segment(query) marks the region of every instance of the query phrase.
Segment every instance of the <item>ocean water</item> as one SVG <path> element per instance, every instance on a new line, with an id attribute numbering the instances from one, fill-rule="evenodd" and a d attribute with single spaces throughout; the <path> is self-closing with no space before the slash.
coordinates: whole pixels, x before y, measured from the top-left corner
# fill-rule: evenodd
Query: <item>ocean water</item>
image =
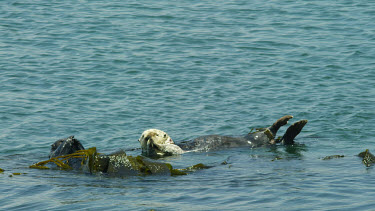
<path id="1" fill-rule="evenodd" d="M 5 170 L 0 176 L 0 210 L 65 210 L 70 209 L 153 210 L 373 210 L 375 205 L 375 169 L 365 167 L 356 155 L 366 149 L 375 150 L 375 2 L 358 0 L 318 1 L 252 1 L 239 0 L 193 1 L 161 1 L 77 0 L 56 1 L 6 0 L 0 2 L 0 167 Z M 55 140 L 73 135 L 87 148 L 95 146 L 101 153 L 109 153 L 122 148 L 132 155 L 140 154 L 138 139 L 141 133 L 148 128 L 157 128 L 165 131 L 177 142 L 208 134 L 243 135 L 253 128 L 270 126 L 276 119 L 288 114 L 295 116 L 288 125 L 300 119 L 309 119 L 308 123 L 297 137 L 295 146 L 249 149 L 235 149 L 212 152 L 194 152 L 162 159 L 177 168 L 203 163 L 214 168 L 197 171 L 185 176 L 169 177 L 151 176 L 143 177 L 111 178 L 68 171 L 28 169 L 29 165 L 47 158 L 51 145 Z M 327 155 L 345 155 L 341 159 L 322 160 Z M 281 136 L 287 126 L 278 131 Z"/>

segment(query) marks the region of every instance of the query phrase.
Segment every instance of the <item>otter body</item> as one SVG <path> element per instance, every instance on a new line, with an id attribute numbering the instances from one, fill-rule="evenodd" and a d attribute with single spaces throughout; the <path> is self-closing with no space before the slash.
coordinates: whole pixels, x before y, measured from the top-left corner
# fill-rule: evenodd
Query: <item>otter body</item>
<path id="1" fill-rule="evenodd" d="M 307 122 L 307 120 L 301 120 L 295 123 L 288 128 L 283 137 L 279 140 L 275 140 L 276 134 L 280 127 L 286 124 L 294 116 L 288 115 L 277 120 L 274 124 L 267 128 L 260 129 L 255 132 L 247 134 L 242 137 L 236 137 L 216 135 L 209 135 L 198 137 L 189 141 L 183 141 L 180 143 L 174 143 L 166 132 L 156 129 L 151 129 L 144 131 L 138 141 L 141 143 L 142 153 L 144 156 L 151 157 L 165 156 L 177 154 L 181 154 L 188 151 L 214 151 L 228 148 L 245 147 L 251 147 L 249 148 L 273 145 L 280 143 L 286 145 L 290 145 L 294 143 L 294 139 L 300 132 Z"/>

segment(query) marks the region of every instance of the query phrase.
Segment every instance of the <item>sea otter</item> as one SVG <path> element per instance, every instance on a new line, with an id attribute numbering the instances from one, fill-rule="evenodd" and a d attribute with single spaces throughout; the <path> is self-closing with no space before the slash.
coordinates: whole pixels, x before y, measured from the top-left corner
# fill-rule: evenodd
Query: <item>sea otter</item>
<path id="1" fill-rule="evenodd" d="M 300 133 L 302 129 L 308 121 L 306 120 L 301 120 L 291 125 L 287 130 L 281 139 L 275 139 L 276 134 L 280 127 L 287 124 L 287 122 L 294 116 L 288 115 L 279 119 L 273 124 L 270 127 L 259 129 L 242 137 L 236 137 L 216 135 L 212 135 L 202 136 L 189 141 L 185 141 L 175 144 L 166 132 L 156 129 L 149 129 L 143 132 L 138 141 L 140 142 L 142 150 L 142 155 L 149 157 L 156 157 L 173 155 L 177 154 L 181 154 L 187 151 L 209 151 L 239 147 L 251 147 L 249 148 L 264 146 L 274 145 L 277 143 L 281 143 L 285 145 L 292 145 L 294 142 L 294 138 Z"/>

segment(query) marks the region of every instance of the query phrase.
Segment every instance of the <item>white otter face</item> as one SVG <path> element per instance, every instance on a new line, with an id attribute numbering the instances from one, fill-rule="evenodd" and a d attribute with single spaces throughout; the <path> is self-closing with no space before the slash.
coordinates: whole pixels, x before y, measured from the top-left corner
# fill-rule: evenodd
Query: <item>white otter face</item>
<path id="1" fill-rule="evenodd" d="M 156 156 L 162 156 L 176 154 L 180 154 L 184 152 L 181 148 L 174 144 L 173 140 L 170 137 L 166 132 L 156 129 L 149 129 L 145 131 L 144 131 L 138 141 L 140 142 L 142 150 L 142 154 L 149 157 Z"/>
<path id="2" fill-rule="evenodd" d="M 172 140 L 166 132 L 156 129 L 149 129 L 145 131 L 144 131 L 141 136 L 139 140 L 139 141 L 141 144 L 142 145 L 147 142 L 151 140 L 156 144 L 160 145 L 161 144 L 174 144 L 173 140 Z"/>

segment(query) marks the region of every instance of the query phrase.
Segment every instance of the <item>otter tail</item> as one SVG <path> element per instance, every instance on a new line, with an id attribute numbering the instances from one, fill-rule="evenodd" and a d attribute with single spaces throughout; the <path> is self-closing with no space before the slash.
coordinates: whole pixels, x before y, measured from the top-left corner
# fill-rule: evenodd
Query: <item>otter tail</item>
<path id="1" fill-rule="evenodd" d="M 302 129 L 306 124 L 309 121 L 305 120 L 301 120 L 297 122 L 296 122 L 289 127 L 282 138 L 279 140 L 285 145 L 290 145 L 294 144 L 294 138 L 300 133 Z"/>
<path id="2" fill-rule="evenodd" d="M 283 117 L 282 117 L 275 122 L 270 128 L 269 126 L 269 129 L 272 133 L 275 138 L 276 134 L 280 127 L 286 125 L 291 118 L 292 120 L 293 116 L 291 115 L 287 115 Z"/>

